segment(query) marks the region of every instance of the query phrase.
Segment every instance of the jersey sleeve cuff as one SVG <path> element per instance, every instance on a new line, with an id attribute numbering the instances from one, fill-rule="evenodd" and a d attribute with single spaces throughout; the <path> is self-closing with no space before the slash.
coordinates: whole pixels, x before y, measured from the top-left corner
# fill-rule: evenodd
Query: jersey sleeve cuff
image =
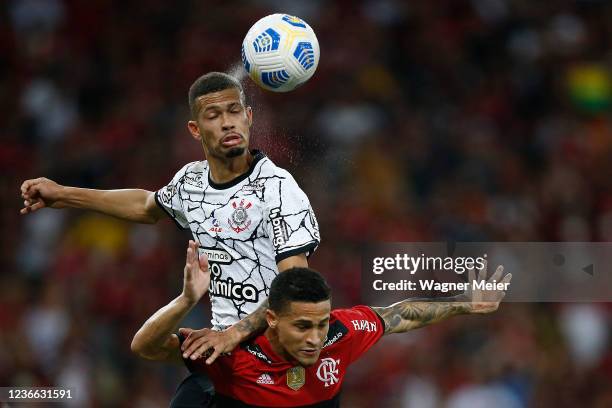
<path id="1" fill-rule="evenodd" d="M 383 334 L 386 333 L 386 324 L 384 320 L 381 315 L 372 308 L 373 307 L 368 306 L 372 312 L 376 315 L 381 323 L 383 330 L 382 332 Z"/>
<path id="2" fill-rule="evenodd" d="M 280 253 L 276 255 L 275 260 L 277 264 L 283 260 L 289 257 L 301 254 L 301 253 L 305 253 L 308 259 L 317 247 L 319 243 L 318 241 L 312 241 L 300 247 L 292 249 L 288 251 Z"/>
<path id="3" fill-rule="evenodd" d="M 181 230 L 188 230 L 189 228 L 182 226 L 177 220 L 174 216 L 160 201 L 158 196 L 159 192 L 159 190 L 154 193 L 155 203 L 167 214 L 169 218 L 173 220 L 176 226 Z"/>

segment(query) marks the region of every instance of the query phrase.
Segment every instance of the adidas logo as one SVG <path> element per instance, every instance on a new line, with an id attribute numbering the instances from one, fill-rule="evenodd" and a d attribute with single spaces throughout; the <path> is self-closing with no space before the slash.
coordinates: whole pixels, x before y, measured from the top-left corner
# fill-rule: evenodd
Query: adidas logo
<path id="1" fill-rule="evenodd" d="M 259 384 L 263 384 L 272 385 L 274 384 L 274 382 L 271 377 L 268 373 L 264 373 L 260 375 L 256 382 Z"/>

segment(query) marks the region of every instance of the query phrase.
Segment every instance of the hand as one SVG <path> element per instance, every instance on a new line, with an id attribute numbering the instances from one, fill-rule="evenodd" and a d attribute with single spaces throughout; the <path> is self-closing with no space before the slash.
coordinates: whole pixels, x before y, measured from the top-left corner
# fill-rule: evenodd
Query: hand
<path id="1" fill-rule="evenodd" d="M 21 186 L 21 195 L 24 200 L 24 208 L 20 209 L 20 214 L 27 214 L 38 210 L 45 207 L 56 208 L 62 208 L 66 206 L 61 202 L 62 194 L 64 187 L 46 178 L 38 178 L 24 181 Z"/>
<path id="2" fill-rule="evenodd" d="M 501 283 L 504 287 L 508 287 L 512 277 L 510 273 L 506 274 L 500 282 L 503 272 L 503 266 L 499 265 L 494 274 L 486 281 L 487 270 L 487 263 L 485 262 L 484 266 L 479 272 L 477 281 L 474 269 L 469 270 L 468 278 L 468 290 L 460 297 L 469 303 L 470 309 L 469 313 L 491 313 L 498 309 L 500 303 L 506 292 L 502 289 L 497 289 L 497 285 Z M 488 284 L 496 284 L 496 289 L 484 289 L 474 288 L 474 282 L 482 282 L 484 281 Z"/>
<path id="3" fill-rule="evenodd" d="M 206 292 L 210 284 L 210 274 L 208 260 L 205 254 L 198 255 L 198 250 L 199 244 L 190 239 L 187 251 L 185 268 L 184 269 L 184 278 L 183 291 L 182 295 L 190 302 L 197 303 Z"/>
<path id="4" fill-rule="evenodd" d="M 183 358 L 188 358 L 195 360 L 201 357 L 206 357 L 206 364 L 212 364 L 220 354 L 231 353 L 240 342 L 240 336 L 231 327 L 223 331 L 217 331 L 209 329 L 194 330 L 181 328 L 179 332 L 187 337 L 181 347 L 183 354 Z"/>

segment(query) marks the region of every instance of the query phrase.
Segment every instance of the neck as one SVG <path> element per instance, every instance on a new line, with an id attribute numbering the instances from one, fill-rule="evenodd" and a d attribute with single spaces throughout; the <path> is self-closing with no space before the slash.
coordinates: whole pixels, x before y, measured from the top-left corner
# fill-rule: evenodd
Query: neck
<path id="1" fill-rule="evenodd" d="M 220 184 L 228 182 L 241 175 L 247 172 L 253 160 L 253 156 L 247 149 L 245 153 L 239 156 L 230 158 L 223 158 L 215 157 L 212 155 L 208 155 L 207 159 L 210 167 L 210 176 L 214 182 Z"/>
<path id="2" fill-rule="evenodd" d="M 269 340 L 272 350 L 279 356 L 284 359 L 288 361 L 294 360 L 285 350 L 280 343 L 278 336 L 276 331 L 269 327 L 264 331 L 264 336 Z"/>

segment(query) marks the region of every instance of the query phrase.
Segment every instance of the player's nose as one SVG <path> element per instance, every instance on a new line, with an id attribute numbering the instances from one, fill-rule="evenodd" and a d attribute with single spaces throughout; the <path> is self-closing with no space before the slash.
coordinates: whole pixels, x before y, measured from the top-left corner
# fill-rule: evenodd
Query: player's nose
<path id="1" fill-rule="evenodd" d="M 308 334 L 306 338 L 306 343 L 307 343 L 309 347 L 316 348 L 320 348 L 322 341 L 320 334 L 317 330 L 313 330 L 308 333 Z"/>
<path id="2" fill-rule="evenodd" d="M 222 123 L 221 121 L 222 128 L 224 131 L 228 131 L 233 129 L 236 127 L 231 118 L 227 113 L 223 113 L 222 118 Z"/>

